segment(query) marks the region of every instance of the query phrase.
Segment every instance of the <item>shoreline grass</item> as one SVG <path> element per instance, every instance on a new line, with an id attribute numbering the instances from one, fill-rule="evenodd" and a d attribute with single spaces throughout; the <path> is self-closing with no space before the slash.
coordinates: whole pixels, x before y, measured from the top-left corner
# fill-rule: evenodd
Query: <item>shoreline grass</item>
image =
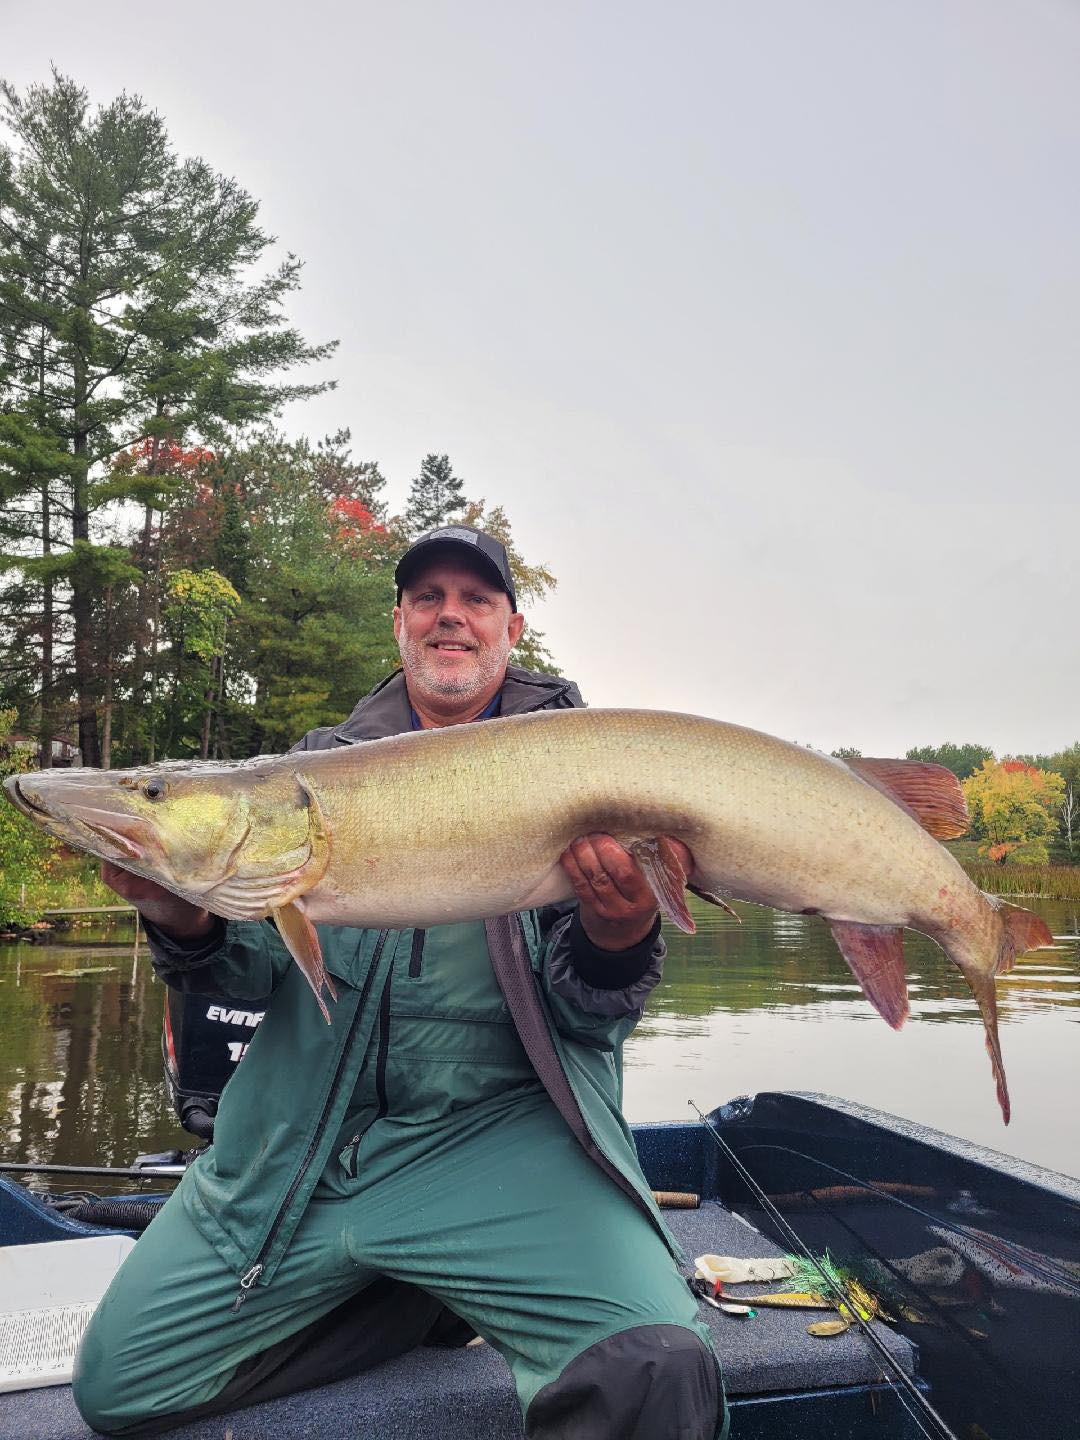
<path id="1" fill-rule="evenodd" d="M 33 876 L 24 882 L 4 874 L 0 883 L 0 917 L 10 929 L 20 930 L 41 919 L 44 911 L 69 907 L 87 907 L 113 905 L 123 903 L 116 894 L 100 880 L 100 861 L 88 856 L 61 853 L 51 861 L 45 874 Z"/>
<path id="2" fill-rule="evenodd" d="M 973 861 L 964 859 L 960 861 L 968 876 L 980 889 L 997 895 L 1021 898 L 1080 900 L 1080 866 L 1047 865 L 1043 866 L 1002 865 L 987 861 Z"/>

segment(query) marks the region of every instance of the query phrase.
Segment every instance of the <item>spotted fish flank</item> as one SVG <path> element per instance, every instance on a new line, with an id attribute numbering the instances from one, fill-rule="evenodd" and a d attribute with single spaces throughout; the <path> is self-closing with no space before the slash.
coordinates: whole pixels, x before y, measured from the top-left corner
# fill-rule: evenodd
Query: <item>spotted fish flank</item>
<path id="1" fill-rule="evenodd" d="M 498 915 L 573 898 L 558 857 L 578 835 L 605 830 L 637 853 L 667 915 L 688 930 L 693 924 L 663 836 L 681 839 L 695 856 L 694 891 L 723 905 L 730 897 L 824 918 L 874 1007 L 897 1029 L 908 1014 L 901 931 L 910 927 L 931 937 L 960 969 L 979 1003 L 1001 1111 L 1007 1122 L 1009 1102 L 997 1030 L 995 979 L 1025 950 L 1053 943 L 1046 926 L 1030 913 L 993 902 L 975 887 L 938 840 L 960 834 L 967 823 L 959 783 L 942 767 L 861 759 L 851 765 L 739 726 L 668 712 L 593 709 L 540 712 L 231 765 L 191 762 L 130 771 L 54 771 L 12 777 L 4 783 L 12 801 L 66 842 L 104 857 L 228 918 L 276 917 L 283 938 L 320 998 L 328 985 L 318 948 L 317 924 L 419 929 Z"/>

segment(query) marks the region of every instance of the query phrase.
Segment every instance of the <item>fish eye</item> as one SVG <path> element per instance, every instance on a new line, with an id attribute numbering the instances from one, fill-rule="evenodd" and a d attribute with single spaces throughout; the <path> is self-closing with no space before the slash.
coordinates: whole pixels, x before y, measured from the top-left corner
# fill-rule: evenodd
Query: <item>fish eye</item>
<path id="1" fill-rule="evenodd" d="M 142 788 L 142 792 L 147 799 L 153 800 L 157 800 L 162 798 L 166 795 L 168 787 L 166 782 L 158 777 L 154 777 L 145 783 Z"/>

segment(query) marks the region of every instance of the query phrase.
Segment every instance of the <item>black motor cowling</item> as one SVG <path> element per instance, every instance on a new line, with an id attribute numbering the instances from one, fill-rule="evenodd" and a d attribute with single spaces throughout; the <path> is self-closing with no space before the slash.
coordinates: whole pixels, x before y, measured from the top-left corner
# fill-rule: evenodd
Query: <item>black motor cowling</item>
<path id="1" fill-rule="evenodd" d="M 231 1001 L 192 994 L 166 988 L 162 1044 L 166 1078 L 171 1100 L 183 1127 L 199 1139 L 211 1141 L 219 1099 L 263 1016 L 263 1011 L 245 1009 Z"/>

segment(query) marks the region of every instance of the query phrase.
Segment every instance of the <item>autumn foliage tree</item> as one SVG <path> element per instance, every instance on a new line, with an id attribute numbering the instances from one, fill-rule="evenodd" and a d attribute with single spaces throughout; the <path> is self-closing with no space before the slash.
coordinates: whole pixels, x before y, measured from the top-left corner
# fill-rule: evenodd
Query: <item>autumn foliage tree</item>
<path id="1" fill-rule="evenodd" d="M 1047 864 L 1049 859 L 1048 843 L 1055 834 L 1066 787 L 1063 778 L 1056 773 L 1039 769 L 1020 760 L 986 761 L 962 784 L 972 822 L 971 834 L 981 842 L 980 851 L 998 863 Z"/>

